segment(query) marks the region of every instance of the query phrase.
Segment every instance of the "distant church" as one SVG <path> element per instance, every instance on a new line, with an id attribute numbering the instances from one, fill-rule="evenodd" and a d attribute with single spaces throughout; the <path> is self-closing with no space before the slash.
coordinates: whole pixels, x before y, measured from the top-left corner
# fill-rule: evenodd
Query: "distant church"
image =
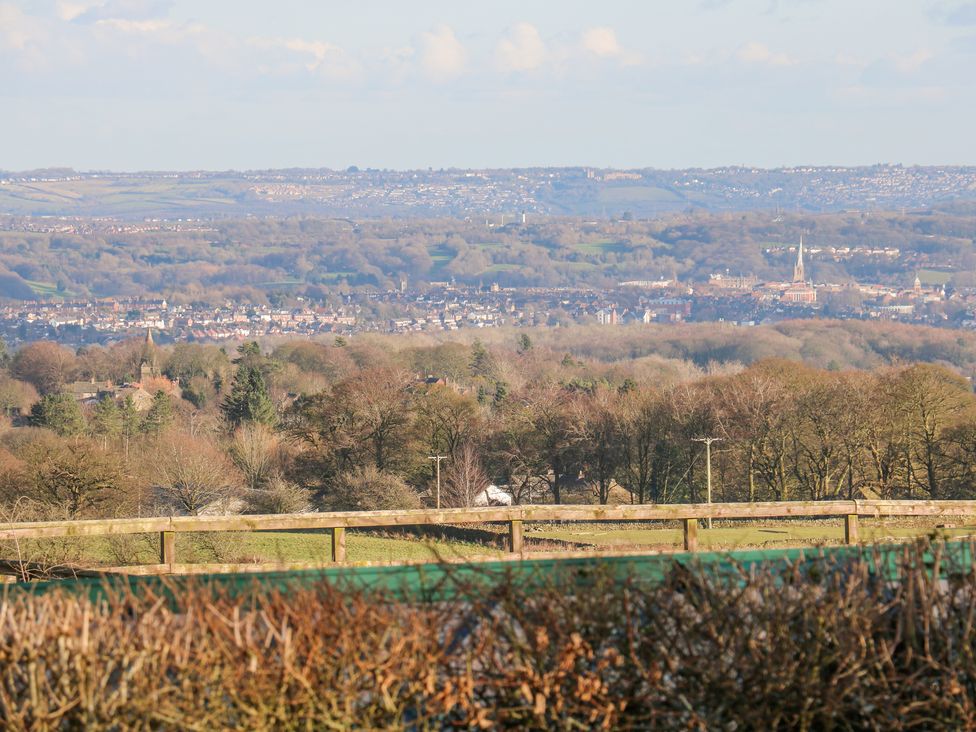
<path id="1" fill-rule="evenodd" d="M 163 376 L 159 368 L 159 360 L 151 330 L 147 329 L 146 335 L 139 357 L 139 381 L 128 381 L 122 384 L 114 384 L 110 381 L 98 382 L 93 378 L 89 381 L 80 381 L 66 384 L 64 390 L 84 404 L 93 404 L 106 397 L 121 400 L 131 397 L 135 410 L 141 412 L 148 410 L 152 404 L 155 391 L 160 390 L 179 400 L 183 394 L 178 384 Z"/>
<path id="2" fill-rule="evenodd" d="M 181 398 L 182 390 L 178 383 L 163 375 L 159 367 L 159 360 L 151 329 L 147 329 L 140 360 L 139 382 L 133 386 L 140 391 L 144 390 L 149 393 L 147 386 L 151 386 L 152 390 L 161 390 L 176 398 Z"/>
<path id="3" fill-rule="evenodd" d="M 792 284 L 788 286 L 781 296 L 781 301 L 793 303 L 815 303 L 817 300 L 817 294 L 811 283 L 806 280 L 803 258 L 803 239 L 801 234 L 798 250 L 798 254 L 796 263 L 794 267 Z"/>
<path id="4" fill-rule="evenodd" d="M 157 355 L 151 328 L 147 328 L 147 331 L 141 356 L 140 375 L 140 382 L 144 383 L 151 379 L 158 378 L 160 375 L 157 362 Z"/>

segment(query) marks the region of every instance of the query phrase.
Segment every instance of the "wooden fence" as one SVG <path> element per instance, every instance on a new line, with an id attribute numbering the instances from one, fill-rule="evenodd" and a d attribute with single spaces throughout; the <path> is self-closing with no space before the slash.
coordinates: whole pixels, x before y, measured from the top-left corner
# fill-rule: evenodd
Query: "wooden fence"
<path id="1" fill-rule="evenodd" d="M 142 573 L 175 573 L 273 568 L 278 569 L 305 567 L 326 562 L 340 563 L 346 560 L 346 529 L 410 526 L 450 526 L 501 522 L 508 524 L 508 550 L 515 555 L 523 555 L 523 527 L 526 522 L 590 522 L 679 521 L 683 527 L 683 546 L 686 551 L 697 551 L 699 522 L 708 519 L 836 518 L 844 522 L 846 544 L 858 543 L 858 518 L 909 517 L 976 517 L 976 501 L 896 501 L 858 500 L 849 501 L 631 505 L 607 506 L 579 505 L 533 505 L 487 508 L 228 516 L 170 517 L 19 523 L 0 524 L 0 540 L 38 539 L 56 537 L 84 537 L 158 533 L 160 537 L 160 564 L 112 568 L 112 570 Z M 331 533 L 330 552 L 321 561 L 309 563 L 238 565 L 206 565 L 180 564 L 177 560 L 177 534 L 201 532 L 245 532 L 275 530 L 327 530 Z"/>

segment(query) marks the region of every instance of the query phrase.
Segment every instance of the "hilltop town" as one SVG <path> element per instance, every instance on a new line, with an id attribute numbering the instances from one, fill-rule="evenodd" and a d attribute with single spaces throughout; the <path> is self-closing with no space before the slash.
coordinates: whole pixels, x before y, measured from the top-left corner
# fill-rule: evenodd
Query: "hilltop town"
<path id="1" fill-rule="evenodd" d="M 301 297 L 290 307 L 226 302 L 215 306 L 199 303 L 173 304 L 164 299 L 126 298 L 76 301 L 36 301 L 0 306 L 0 335 L 10 344 L 49 339 L 73 345 L 116 342 L 152 330 L 165 341 L 215 342 L 273 336 L 350 336 L 364 332 L 397 333 L 441 331 L 507 326 L 530 327 L 593 323 L 608 326 L 659 323 L 724 321 L 747 326 L 821 315 L 825 309 L 835 318 L 889 319 L 949 327 L 976 328 L 976 289 L 948 289 L 943 285 L 923 285 L 918 276 L 908 289 L 876 283 L 816 284 L 806 276 L 802 243 L 794 249 L 797 259 L 791 280 L 761 282 L 754 277 L 711 276 L 707 282 L 683 283 L 677 278 L 620 282 L 612 288 L 475 287 L 435 281 L 419 289 L 409 289 L 405 282 L 396 290 L 346 293 L 332 304 L 310 302 Z"/>
<path id="2" fill-rule="evenodd" d="M 788 167 L 776 169 L 737 167 L 674 170 L 644 169 L 621 170 L 583 167 L 554 168 L 381 170 L 352 167 L 345 170 L 315 169 L 261 170 L 238 172 L 150 172 L 128 173 L 58 169 L 0 173 L 0 214 L 64 215 L 175 218 L 247 215 L 315 215 L 365 217 L 487 216 L 502 224 L 521 216 L 630 214 L 644 217 L 688 210 L 802 210 L 806 211 L 871 210 L 923 207 L 971 196 L 976 189 L 976 167 L 878 165 L 866 167 Z"/>

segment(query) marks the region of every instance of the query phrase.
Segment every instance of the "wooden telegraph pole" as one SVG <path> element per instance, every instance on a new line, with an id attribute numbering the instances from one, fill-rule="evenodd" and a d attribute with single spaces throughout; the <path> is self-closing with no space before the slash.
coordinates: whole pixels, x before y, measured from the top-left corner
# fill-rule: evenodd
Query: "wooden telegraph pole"
<path id="1" fill-rule="evenodd" d="M 428 459 L 436 462 L 436 508 L 440 510 L 440 464 L 442 460 L 447 459 L 447 456 L 440 455 L 428 456 Z"/>
<path id="2" fill-rule="evenodd" d="M 721 437 L 710 437 L 691 438 L 697 442 L 701 442 L 705 444 L 706 452 L 706 473 L 707 495 L 706 503 L 712 504 L 712 492 L 711 469 L 710 449 L 712 442 L 721 441 Z M 712 529 L 712 519 L 710 515 L 707 519 L 707 528 Z"/>

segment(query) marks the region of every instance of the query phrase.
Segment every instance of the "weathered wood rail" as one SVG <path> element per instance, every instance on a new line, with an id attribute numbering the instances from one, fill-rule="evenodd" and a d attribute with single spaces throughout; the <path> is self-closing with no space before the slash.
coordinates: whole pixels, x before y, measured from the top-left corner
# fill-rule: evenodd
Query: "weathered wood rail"
<path id="1" fill-rule="evenodd" d="M 515 555 L 523 555 L 523 527 L 525 522 L 592 522 L 679 521 L 683 527 L 683 546 L 686 551 L 697 551 L 699 521 L 710 519 L 731 519 L 838 518 L 844 521 L 846 544 L 858 543 L 858 518 L 911 517 L 976 517 L 976 501 L 911 501 L 847 500 L 843 501 L 633 505 L 605 506 L 581 505 L 532 505 L 505 507 L 361 512 L 343 512 L 264 515 L 136 518 L 0 524 L 0 541 L 62 537 L 85 537 L 151 533 L 159 533 L 160 561 L 159 565 L 136 565 L 124 569 L 142 573 L 178 573 L 215 565 L 180 565 L 176 558 L 176 534 L 206 532 L 242 532 L 288 530 L 327 530 L 331 536 L 329 555 L 323 561 L 344 563 L 346 556 L 346 529 L 500 523 L 508 523 L 508 550 Z M 307 562 L 287 565 L 273 564 L 274 568 L 311 566 Z"/>

